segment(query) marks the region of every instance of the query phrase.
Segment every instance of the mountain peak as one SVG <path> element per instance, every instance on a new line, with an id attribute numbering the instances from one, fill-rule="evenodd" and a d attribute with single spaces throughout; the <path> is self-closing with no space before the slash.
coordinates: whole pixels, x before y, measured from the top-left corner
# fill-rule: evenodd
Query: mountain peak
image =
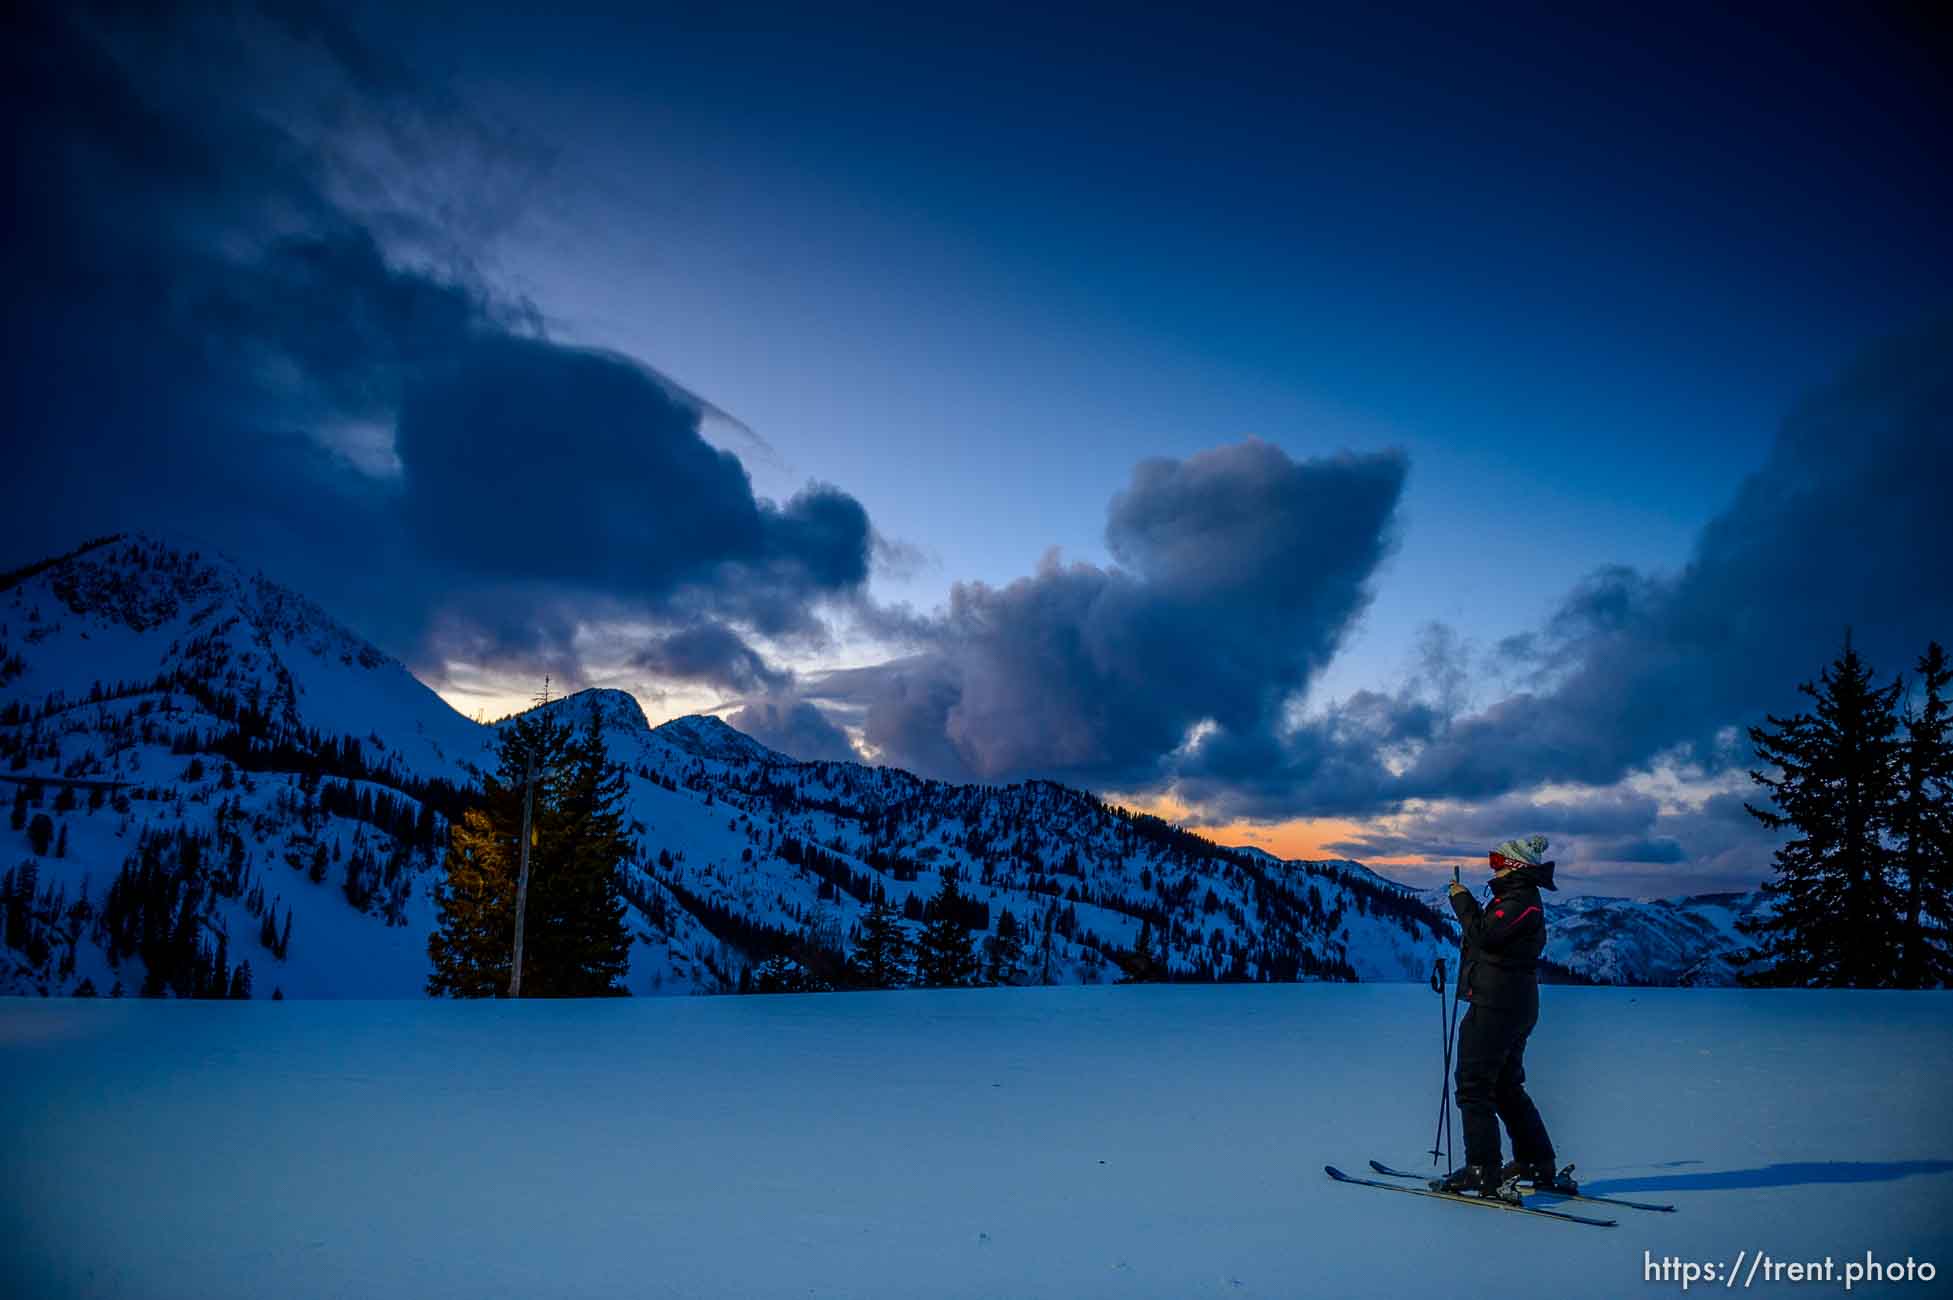
<path id="1" fill-rule="evenodd" d="M 604 727 L 636 732 L 649 730 L 648 720 L 635 696 L 621 689 L 593 687 L 583 689 L 511 715 L 510 719 L 543 710 L 559 715 L 573 725 L 581 725 L 594 705 Z"/>
<path id="2" fill-rule="evenodd" d="M 0 578 L 0 590 L 12 590 L 37 580 L 72 614 L 128 627 L 137 633 L 168 622 L 187 606 L 197 606 L 238 589 L 243 583 L 235 564 L 213 552 L 209 554 L 188 539 L 167 538 L 145 533 L 127 533 L 94 539 L 70 551 L 15 570 Z"/>
<path id="3" fill-rule="evenodd" d="M 654 729 L 653 734 L 679 750 L 703 758 L 738 761 L 752 761 L 775 764 L 795 764 L 794 760 L 763 745 L 715 716 L 700 714 L 673 719 Z"/>

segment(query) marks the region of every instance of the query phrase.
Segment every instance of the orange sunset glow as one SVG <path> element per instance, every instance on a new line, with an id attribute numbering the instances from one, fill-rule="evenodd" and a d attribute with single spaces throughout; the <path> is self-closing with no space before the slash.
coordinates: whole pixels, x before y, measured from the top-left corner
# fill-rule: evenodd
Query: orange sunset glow
<path id="1" fill-rule="evenodd" d="M 1238 821 L 1220 824 L 1204 824 L 1193 818 L 1190 808 L 1170 796 L 1148 799 L 1108 799 L 1117 807 L 1156 816 L 1225 846 L 1255 846 L 1284 859 L 1318 860 L 1346 858 L 1350 856 L 1329 846 L 1353 838 L 1368 829 L 1363 822 L 1337 818 L 1299 818 L 1276 823 Z M 1418 869 L 1437 866 L 1424 858 L 1411 858 L 1398 863 L 1365 862 L 1387 875 L 1392 866 L 1407 867 L 1406 884 Z"/>

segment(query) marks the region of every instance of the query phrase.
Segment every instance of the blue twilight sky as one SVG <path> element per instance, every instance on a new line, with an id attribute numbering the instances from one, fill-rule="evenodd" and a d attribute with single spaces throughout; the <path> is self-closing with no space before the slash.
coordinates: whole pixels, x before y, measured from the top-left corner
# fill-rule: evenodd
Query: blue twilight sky
<path id="1" fill-rule="evenodd" d="M 8 126 L 46 177 L 23 218 L 7 401 L 32 501 L 0 534 L 23 559 L 136 523 L 203 534 L 317 596 L 472 712 L 526 699 L 538 674 L 635 690 L 655 718 L 710 706 L 793 753 L 861 755 L 960 780 L 1052 775 L 1281 849 L 1429 869 L 1536 826 L 1558 834 L 1601 893 L 1744 887 L 1766 874 L 1770 845 L 1743 815 L 1740 728 L 1794 703 L 1851 623 L 1887 673 L 1953 630 L 1933 470 L 1946 464 L 1949 274 L 1944 49 L 1894 11 L 1671 8 L 1575 16 L 1534 7 L 574 6 L 492 15 L 471 4 L 317 10 L 280 4 L 143 21 L 85 8 L 32 15 L 13 44 Z M 477 514 L 530 518 L 543 540 L 518 548 Z M 1817 521 L 1852 538 L 1819 553 Z"/>
<path id="2" fill-rule="evenodd" d="M 1140 6 L 916 13 L 905 7 L 765 6 L 705 20 L 625 7 L 483 20 L 429 11 L 411 40 L 468 95 L 547 140 L 573 195 L 540 205 L 502 247 L 507 266 L 567 334 L 646 358 L 744 420 L 779 456 L 750 465 L 762 487 L 784 493 L 808 474 L 844 485 L 887 535 L 923 548 L 929 567 L 884 591 L 933 603 L 956 578 L 1003 582 L 1030 570 L 1046 546 L 1103 559 L 1103 505 L 1143 455 L 1184 456 L 1252 433 L 1301 456 L 1391 445 L 1411 453 L 1403 543 L 1367 622 L 1331 676 L 1348 685 L 1399 669 L 1417 625 L 1436 617 L 1488 638 L 1532 627 L 1579 574 L 1604 561 L 1670 569 L 1764 452 L 1793 401 L 1871 339 L 1946 303 L 1945 166 L 1923 53 L 1873 22 L 1695 15 L 1597 20 L 1523 9 L 1390 15 L 1353 9 L 1150 12 Z"/>

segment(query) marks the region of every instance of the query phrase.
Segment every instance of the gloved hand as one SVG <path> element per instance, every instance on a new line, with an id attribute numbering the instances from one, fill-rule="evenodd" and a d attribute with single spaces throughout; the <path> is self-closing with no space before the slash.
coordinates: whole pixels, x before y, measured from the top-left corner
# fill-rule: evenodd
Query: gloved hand
<path id="1" fill-rule="evenodd" d="M 1463 893 L 1470 893 L 1469 889 L 1458 882 L 1454 881 L 1448 885 L 1448 896 L 1453 896 Z"/>

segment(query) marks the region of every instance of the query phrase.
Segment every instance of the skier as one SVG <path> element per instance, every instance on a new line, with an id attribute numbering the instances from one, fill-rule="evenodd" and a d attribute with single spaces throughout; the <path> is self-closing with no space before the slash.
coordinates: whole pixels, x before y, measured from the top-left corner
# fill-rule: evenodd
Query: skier
<path id="1" fill-rule="evenodd" d="M 1466 1164 L 1442 1181 L 1442 1190 L 1514 1200 L 1518 1193 L 1503 1191 L 1517 1181 L 1529 1181 L 1542 1190 L 1575 1192 L 1571 1178 L 1555 1172 L 1555 1153 L 1543 1121 L 1524 1087 L 1524 1049 L 1538 1018 L 1537 962 L 1546 942 L 1539 888 L 1554 890 L 1554 862 L 1542 860 L 1548 838 L 1538 835 L 1508 841 L 1490 852 L 1490 902 L 1482 907 L 1467 888 L 1454 881 L 1448 895 L 1462 928 L 1458 996 L 1471 1004 L 1460 1026 L 1455 1086 L 1466 1146 Z M 1501 1167 L 1499 1125 L 1503 1121 L 1511 1140 L 1514 1161 Z"/>

